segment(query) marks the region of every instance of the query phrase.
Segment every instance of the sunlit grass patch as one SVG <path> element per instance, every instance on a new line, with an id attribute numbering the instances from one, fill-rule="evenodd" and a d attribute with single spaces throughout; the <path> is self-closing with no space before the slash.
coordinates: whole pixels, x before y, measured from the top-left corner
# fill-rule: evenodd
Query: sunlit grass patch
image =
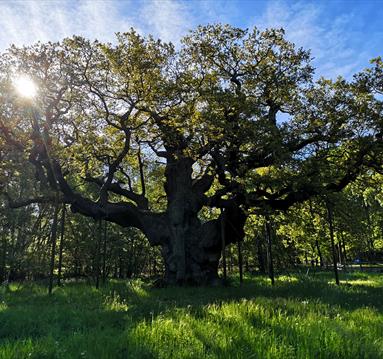
<path id="1" fill-rule="evenodd" d="M 114 294 L 116 295 L 106 296 L 104 301 L 106 309 L 117 311 L 128 311 L 129 307 L 129 306 L 125 298 L 121 298 L 118 294 Z"/>
<path id="2" fill-rule="evenodd" d="M 8 308 L 7 304 L 3 301 L 0 301 L 0 311 L 6 310 Z"/>
<path id="3" fill-rule="evenodd" d="M 280 282 L 288 282 L 286 283 L 298 282 L 299 280 L 299 278 L 295 275 L 281 275 L 277 276 L 277 281 Z"/>
<path id="4" fill-rule="evenodd" d="M 0 304 L 0 358 L 210 358 L 383 358 L 383 284 L 378 274 L 350 273 L 347 278 L 348 285 L 335 286 L 326 283 L 333 277 L 331 273 L 319 272 L 310 276 L 295 274 L 277 277 L 276 286 L 271 286 L 269 279 L 263 276 L 247 277 L 241 287 L 235 277 L 230 287 L 195 287 L 154 289 L 142 281 L 111 281 L 97 290 L 85 283 L 66 283 L 63 287 L 55 289 L 53 296 L 47 296 L 45 286 L 25 284 L 12 285 L 11 289 L 1 294 Z"/>
<path id="5" fill-rule="evenodd" d="M 210 304 L 205 306 L 202 315 L 195 316 L 189 308 L 177 312 L 171 316 L 160 316 L 151 321 L 143 321 L 136 327 L 135 334 L 142 338 L 148 343 L 156 357 L 165 358 L 171 353 L 176 357 L 246 358 L 251 357 L 278 357 L 282 358 L 331 357 L 355 357 L 359 352 L 355 350 L 355 340 L 362 344 L 365 355 L 372 358 L 378 353 L 383 353 L 381 348 L 375 344 L 371 347 L 366 347 L 371 335 L 379 335 L 375 332 L 360 333 L 348 326 L 357 314 L 352 319 L 343 311 L 339 308 L 335 308 L 315 302 L 307 303 L 303 306 L 295 301 L 282 299 L 274 300 L 266 298 L 259 298 L 252 300 L 245 300 L 220 304 Z M 190 353 L 185 353 L 185 348 L 194 347 L 194 356 Z"/>
<path id="6" fill-rule="evenodd" d="M 361 286 L 365 286 L 378 287 L 380 283 L 374 280 L 367 280 L 359 279 L 356 279 L 352 280 L 343 280 L 339 282 L 342 284 L 357 285 Z"/>

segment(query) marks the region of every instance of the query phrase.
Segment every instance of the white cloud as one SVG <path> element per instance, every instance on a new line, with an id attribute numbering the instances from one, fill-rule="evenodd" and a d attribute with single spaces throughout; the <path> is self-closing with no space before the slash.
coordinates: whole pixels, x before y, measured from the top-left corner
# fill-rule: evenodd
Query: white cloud
<path id="1" fill-rule="evenodd" d="M 195 2 L 172 0 L 148 0 L 144 1 L 132 0 L 117 1 L 113 0 L 83 0 L 79 1 L 71 0 L 28 0 L 22 1 L 0 0 L 0 52 L 7 48 L 10 44 L 22 45 L 29 44 L 39 41 L 56 41 L 74 34 L 103 41 L 113 41 L 115 32 L 125 32 L 132 26 L 140 33 L 151 34 L 165 41 L 171 41 L 177 43 L 182 36 L 199 24 L 210 22 L 230 22 L 231 15 L 237 11 L 231 2 L 224 3 L 208 0 Z"/>
<path id="2" fill-rule="evenodd" d="M 193 27 L 193 20 L 190 14 L 190 10 L 186 2 L 179 2 L 168 0 L 156 0 L 149 2 L 145 2 L 140 11 L 140 19 L 142 24 L 144 25 L 148 32 L 160 38 L 164 41 L 168 41 L 177 42 L 182 36 L 186 34 L 189 29 Z"/>
<path id="3" fill-rule="evenodd" d="M 260 28 L 271 27 L 283 27 L 286 31 L 286 37 L 297 45 L 306 49 L 311 49 L 312 56 L 314 57 L 314 65 L 318 69 L 317 74 L 327 77 L 335 78 L 339 75 L 350 78 L 352 74 L 356 72 L 368 64 L 366 60 L 369 56 L 364 51 L 358 53 L 356 49 L 349 46 L 349 42 L 351 34 L 349 30 L 350 26 L 355 19 L 355 14 L 348 13 L 329 18 L 329 14 L 325 12 L 325 8 L 318 2 L 314 3 L 278 1 L 268 2 L 266 10 L 263 14 L 252 21 Z"/>
<path id="4" fill-rule="evenodd" d="M 74 34 L 103 41 L 113 41 L 115 32 L 125 32 L 132 26 L 141 33 L 152 34 L 166 41 L 176 42 L 190 29 L 196 25 L 196 17 L 192 14 L 192 9 L 187 2 L 181 2 L 170 0 L 159 0 L 140 2 L 134 0 L 130 1 L 107 1 L 103 0 L 65 1 L 53 0 L 49 1 L 29 0 L 31 1 L 10 1 L 0 2 L 0 26 L 2 30 L 0 36 L 0 51 L 4 50 L 11 44 L 21 45 L 33 43 L 39 41 L 56 41 Z"/>
<path id="5" fill-rule="evenodd" d="M 124 31 L 134 24 L 127 16 L 122 15 L 119 6 L 120 2 L 110 1 L 54 1 L 22 1 L 18 2 L 10 1 L 0 2 L 0 24 L 2 31 L 0 37 L 0 51 L 5 50 L 11 43 L 18 45 L 30 44 L 39 41 L 56 41 L 74 34 L 85 36 L 92 39 L 96 38 L 105 41 L 109 41 L 113 40 L 115 31 Z M 124 2 L 124 6 L 129 7 L 130 2 Z"/>
<path id="6" fill-rule="evenodd" d="M 103 41 L 114 41 L 114 32 L 125 32 L 132 26 L 140 33 L 151 34 L 164 40 L 177 43 L 182 36 L 199 24 L 220 22 L 235 23 L 243 27 L 256 25 L 260 28 L 271 27 L 284 27 L 290 40 L 307 49 L 312 49 L 312 55 L 315 59 L 314 64 L 318 69 L 317 74 L 329 77 L 340 75 L 348 77 L 368 64 L 369 58 L 379 55 L 380 44 L 376 41 L 369 45 L 372 40 L 360 33 L 356 34 L 350 32 L 354 21 L 363 21 L 358 15 L 345 10 L 341 15 L 331 16 L 325 3 L 317 2 L 307 2 L 287 0 L 268 1 L 264 9 L 255 2 L 252 12 L 259 14 L 244 13 L 240 3 L 229 1 L 207 0 L 190 1 L 170 0 L 126 0 L 122 1 L 112 0 L 26 0 L 22 1 L 12 0 L 0 0 L 0 52 L 4 51 L 12 42 L 18 45 L 30 44 L 39 41 L 57 41 L 74 34 Z M 360 39 L 367 38 L 362 47 L 352 46 L 352 40 L 354 35 Z"/>
<path id="7" fill-rule="evenodd" d="M 145 1 L 140 11 L 140 23 L 142 28 L 146 29 L 145 33 L 150 33 L 160 38 L 165 41 L 170 41 L 176 43 L 191 30 L 197 26 L 209 23 L 224 22 L 230 23 L 232 17 L 238 12 L 232 1 L 224 2 L 210 0 L 188 1 L 166 0 Z"/>

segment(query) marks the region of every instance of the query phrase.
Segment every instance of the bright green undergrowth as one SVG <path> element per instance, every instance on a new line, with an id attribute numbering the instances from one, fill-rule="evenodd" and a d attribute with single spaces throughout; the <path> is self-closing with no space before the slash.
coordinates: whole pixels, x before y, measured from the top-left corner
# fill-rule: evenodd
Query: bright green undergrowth
<path id="1" fill-rule="evenodd" d="M 279 276 L 273 288 L 265 277 L 248 277 L 242 286 L 237 285 L 235 279 L 230 287 L 200 288 L 174 288 L 154 289 L 139 280 L 129 281 L 112 281 L 98 290 L 84 283 L 67 283 L 61 288 L 55 289 L 53 296 L 49 297 L 44 286 L 33 284 L 12 284 L 8 289 L 0 288 L 0 358 L 192 358 L 383 358 L 383 274 L 354 273 L 341 276 L 342 283 L 340 287 L 335 286 L 330 273 L 318 273 L 308 276 Z"/>

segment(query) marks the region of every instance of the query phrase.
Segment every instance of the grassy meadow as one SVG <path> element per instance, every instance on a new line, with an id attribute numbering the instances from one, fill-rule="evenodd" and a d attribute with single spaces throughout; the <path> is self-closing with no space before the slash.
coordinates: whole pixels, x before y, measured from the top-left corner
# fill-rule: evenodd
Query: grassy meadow
<path id="1" fill-rule="evenodd" d="M 341 275 L 342 284 L 339 288 L 334 284 L 331 273 L 319 273 L 308 276 L 302 275 L 279 276 L 274 287 L 262 276 L 247 277 L 241 287 L 234 278 L 230 287 L 199 288 L 171 288 L 155 289 L 140 280 L 127 281 L 112 281 L 98 290 L 85 283 L 67 282 L 60 288 L 56 288 L 50 298 L 46 293 L 46 287 L 36 284 L 12 284 L 7 288 L 0 288 L 0 358 L 154 358 L 383 358 L 383 274 L 355 272 Z"/>

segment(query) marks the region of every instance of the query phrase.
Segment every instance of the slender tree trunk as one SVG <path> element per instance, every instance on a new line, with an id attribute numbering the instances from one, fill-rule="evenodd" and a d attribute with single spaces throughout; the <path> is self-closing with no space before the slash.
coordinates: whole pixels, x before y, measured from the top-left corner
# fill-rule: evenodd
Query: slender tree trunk
<path id="1" fill-rule="evenodd" d="M 243 282 L 243 261 L 242 254 L 241 241 L 239 240 L 237 241 L 238 259 L 239 277 L 241 285 Z"/>
<path id="2" fill-rule="evenodd" d="M 61 285 L 62 269 L 63 250 L 64 246 L 65 227 L 66 207 L 65 202 L 62 207 L 61 226 L 61 232 L 59 250 L 58 272 L 57 285 L 59 286 Z"/>
<path id="3" fill-rule="evenodd" d="M 267 215 L 265 224 L 266 229 L 267 249 L 268 269 L 269 276 L 271 280 L 271 284 L 274 285 L 275 281 L 274 274 L 273 262 L 272 249 L 272 231 L 269 217 Z"/>
<path id="4" fill-rule="evenodd" d="M 310 198 L 309 203 L 309 207 L 311 218 L 311 229 L 314 235 L 315 230 L 315 226 L 314 223 L 315 217 L 312 202 Z M 315 244 L 319 258 L 321 269 L 324 265 L 324 263 L 323 258 L 318 239 L 316 239 L 315 242 Z"/>
<path id="5" fill-rule="evenodd" d="M 331 203 L 330 202 L 326 200 L 326 204 L 327 208 L 328 216 L 329 227 L 331 244 L 333 261 L 333 267 L 335 278 L 336 284 L 338 285 L 340 284 L 339 279 L 339 277 L 337 265 L 337 257 L 336 253 L 334 237 L 333 218 L 333 208 Z"/>
<path id="6" fill-rule="evenodd" d="M 120 252 L 118 259 L 118 264 L 119 262 L 118 269 L 119 267 L 118 274 L 118 278 L 121 279 L 123 278 L 123 260 L 122 255 Z"/>
<path id="7" fill-rule="evenodd" d="M 153 276 L 152 267 L 153 269 L 152 264 L 152 258 L 150 255 L 149 259 L 148 268 L 149 278 L 150 278 Z"/>
<path id="8" fill-rule="evenodd" d="M 221 225 L 221 229 L 222 249 L 222 260 L 223 274 L 223 278 L 226 283 L 227 280 L 227 272 L 226 253 L 226 247 L 225 228 L 225 215 L 224 210 L 222 210 Z"/>
<path id="9" fill-rule="evenodd" d="M 158 272 L 157 273 L 156 259 L 154 255 L 153 260 L 153 264 L 152 271 L 154 276 L 157 276 Z"/>
<path id="10" fill-rule="evenodd" d="M 368 231 L 367 240 L 368 247 L 370 252 L 369 257 L 374 254 L 375 249 L 374 246 L 374 240 L 372 230 L 372 225 L 370 213 L 370 207 L 363 202 L 363 206 L 366 214 Z"/>
<path id="11" fill-rule="evenodd" d="M 75 277 L 78 278 L 80 277 L 81 273 L 81 267 L 79 257 L 79 241 L 77 240 L 75 244 L 74 258 L 75 266 Z"/>
<path id="12" fill-rule="evenodd" d="M 319 242 L 317 239 L 315 242 L 319 258 L 320 262 L 320 267 L 322 268 L 324 265 L 322 253 L 320 247 Z"/>
<path id="13" fill-rule="evenodd" d="M 234 240 L 237 244 L 238 265 L 238 266 L 240 282 L 242 285 L 243 281 L 243 261 L 241 243 L 242 238 L 241 236 L 237 231 L 235 227 L 231 221 L 229 220 L 231 219 L 226 218 L 226 223 L 232 230 L 234 236 Z"/>
<path id="14" fill-rule="evenodd" d="M 103 220 L 99 219 L 97 234 L 96 256 L 95 261 L 95 271 L 96 282 L 95 284 L 97 290 L 99 288 L 100 274 L 100 254 L 102 235 L 102 221 Z"/>
<path id="15" fill-rule="evenodd" d="M 118 278 L 118 264 L 116 260 L 114 267 L 114 269 L 113 278 L 116 279 Z"/>
<path id="16" fill-rule="evenodd" d="M 262 245 L 262 237 L 258 235 L 258 239 L 256 236 L 256 241 L 257 253 L 259 269 L 260 273 L 264 274 L 266 273 L 266 269 L 264 255 Z"/>
<path id="17" fill-rule="evenodd" d="M 3 231 L 2 242 L 2 253 L 1 257 L 0 276 L 0 284 L 6 280 L 6 274 L 7 254 L 7 235 L 6 231 Z"/>
<path id="18" fill-rule="evenodd" d="M 229 269 L 230 273 L 233 273 L 234 263 L 233 255 L 231 246 L 229 246 Z"/>
<path id="19" fill-rule="evenodd" d="M 17 211 L 12 211 L 15 217 L 12 221 L 11 230 L 11 237 L 9 261 L 9 269 L 7 275 L 7 280 L 9 281 L 13 279 L 14 271 L 15 271 L 16 249 L 16 242 L 17 244 L 16 236 L 17 238 L 16 231 L 16 224 L 18 224 L 17 215 Z"/>
<path id="20" fill-rule="evenodd" d="M 106 265 L 107 247 L 107 221 L 105 221 L 104 225 L 104 229 L 103 248 L 103 256 L 102 275 L 102 279 L 104 285 L 106 281 Z"/>
<path id="21" fill-rule="evenodd" d="M 54 270 L 55 260 L 56 248 L 57 234 L 58 214 L 59 210 L 58 199 L 58 193 L 56 193 L 56 197 L 54 206 L 54 210 L 53 221 L 51 231 L 51 251 L 50 262 L 49 283 L 48 292 L 50 296 L 52 294 L 53 286 Z"/>
<path id="22" fill-rule="evenodd" d="M 344 257 L 345 262 L 347 263 L 348 259 L 346 250 L 346 246 L 344 236 L 342 233 L 342 245 Z"/>
<path id="23" fill-rule="evenodd" d="M 337 244 L 337 246 L 336 246 L 338 250 L 339 258 L 339 263 L 342 264 L 343 264 L 344 260 L 343 259 L 343 254 L 341 245 L 340 240 Z"/>

